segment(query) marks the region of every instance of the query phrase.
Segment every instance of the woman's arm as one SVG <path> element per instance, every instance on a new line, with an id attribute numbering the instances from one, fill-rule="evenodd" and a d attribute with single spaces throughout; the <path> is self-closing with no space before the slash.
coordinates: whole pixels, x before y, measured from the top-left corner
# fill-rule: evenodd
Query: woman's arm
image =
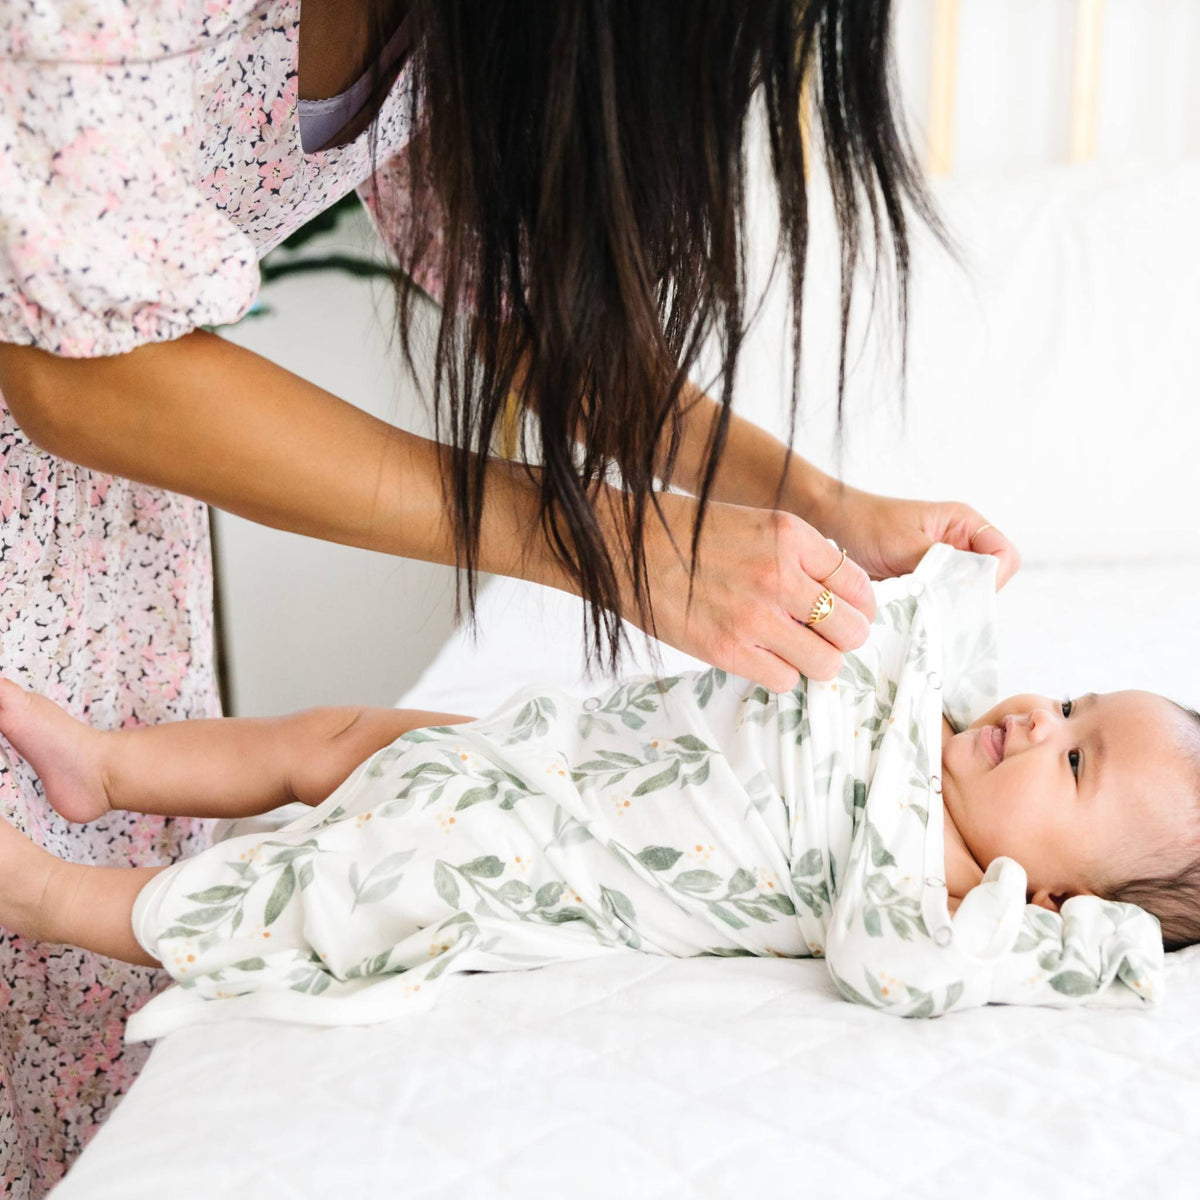
<path id="1" fill-rule="evenodd" d="M 837 488 L 838 482 L 795 453 L 791 454 L 781 495 L 776 500 L 776 492 L 788 448 L 769 432 L 731 411 L 724 450 L 709 494 L 713 501 L 772 509 L 776 504 L 810 522 L 827 505 L 831 492 Z M 709 440 L 721 413 L 721 404 L 689 381 L 685 386 L 680 403 L 683 431 L 671 482 L 694 495 L 699 495 Z"/>
<path id="2" fill-rule="evenodd" d="M 1020 567 L 1020 555 L 1011 541 L 976 510 L 961 502 L 932 502 L 886 497 L 848 486 L 793 453 L 778 501 L 775 496 L 787 447 L 771 434 L 735 414 L 731 414 L 725 447 L 710 495 L 717 502 L 783 510 L 796 515 L 844 548 L 853 561 L 876 580 L 911 572 L 932 543 L 941 542 L 998 558 L 997 587 L 1002 587 Z M 689 383 L 682 401 L 683 432 L 672 481 L 695 495 L 699 493 L 709 438 L 720 413 L 720 404 Z"/>
<path id="3" fill-rule="evenodd" d="M 391 426 L 254 353 L 201 330 L 175 341 L 144 346 L 124 356 L 68 360 L 36 349 L 0 344 L 0 386 L 11 412 L 29 438 L 50 453 L 91 468 L 194 497 L 261 524 L 335 542 L 448 565 L 455 561 L 452 522 L 441 490 L 441 449 L 437 443 Z M 535 537 L 536 493 L 511 465 L 494 459 L 488 473 L 496 501 L 486 506 L 480 568 L 569 589 L 565 576 Z"/>
<path id="4" fill-rule="evenodd" d="M 397 429 L 242 347 L 199 331 L 172 342 L 144 346 L 124 356 L 68 360 L 31 348 L 0 344 L 0 389 L 29 438 L 51 453 L 102 471 L 195 497 L 256 522 L 330 541 L 449 565 L 456 561 L 452 514 L 441 485 L 448 455 L 437 443 Z M 647 523 L 646 548 L 656 636 L 687 653 L 779 692 L 795 686 L 800 673 L 829 680 L 840 671 L 841 653 L 865 642 L 875 604 L 865 574 L 850 562 L 829 585 L 843 602 L 816 630 L 802 624 L 839 557 L 817 530 L 788 513 L 731 504 L 713 504 L 707 516 L 694 592 L 689 596 L 691 535 L 697 507 L 691 496 L 662 495 L 663 520 Z M 539 520 L 539 493 L 527 467 L 491 457 L 481 531 L 478 568 L 578 593 L 577 583 L 556 558 Z M 622 493 L 598 483 L 593 503 L 619 567 L 623 614 L 637 621 L 626 555 L 622 553 Z"/>

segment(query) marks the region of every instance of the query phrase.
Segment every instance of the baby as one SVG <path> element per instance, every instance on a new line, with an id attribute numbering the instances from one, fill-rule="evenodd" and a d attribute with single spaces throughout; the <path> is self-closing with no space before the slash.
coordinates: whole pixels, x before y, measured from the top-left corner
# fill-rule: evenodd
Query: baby
<path id="1" fill-rule="evenodd" d="M 805 680 L 780 696 L 718 670 L 631 682 L 583 702 L 543 687 L 525 689 L 488 718 L 388 709 L 311 708 L 284 718 L 199 720 L 110 733 L 87 728 L 46 699 L 0 678 L 0 732 L 40 775 L 49 803 L 68 820 L 92 821 L 111 809 L 232 819 L 229 836 L 198 856 L 164 868 L 101 868 L 61 862 L 0 822 L 0 925 L 40 940 L 67 942 L 132 962 L 165 967 L 179 983 L 130 1019 L 129 1040 L 153 1038 L 189 1022 L 250 1015 L 329 1024 L 374 1022 L 429 1003 L 446 971 L 521 969 L 600 954 L 823 956 L 844 997 L 912 1017 L 992 1002 L 1145 1004 L 1161 992 L 1162 952 L 1200 940 L 1200 716 L 1152 693 L 1122 692 L 1062 701 L 1022 694 L 995 704 L 994 560 L 935 545 L 912 575 L 880 585 L 873 635 L 829 684 Z M 245 819 L 289 805 L 272 830 Z"/>

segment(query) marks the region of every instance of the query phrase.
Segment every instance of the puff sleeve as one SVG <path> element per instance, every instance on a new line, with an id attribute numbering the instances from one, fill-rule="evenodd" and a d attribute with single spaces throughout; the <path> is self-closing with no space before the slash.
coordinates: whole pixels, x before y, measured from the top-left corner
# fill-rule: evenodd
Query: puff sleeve
<path id="1" fill-rule="evenodd" d="M 445 283 L 440 266 L 444 250 L 444 211 L 429 178 L 427 155 L 427 130 L 422 127 L 417 129 L 404 147 L 380 166 L 357 190 L 380 238 L 394 255 L 396 247 L 404 247 L 404 260 L 398 264 L 437 305 L 442 306 Z M 466 298 L 473 304 L 473 293 Z"/>
<path id="2" fill-rule="evenodd" d="M 6 3 L 2 53 L 8 58 L 0 77 L 0 340 L 76 357 L 124 353 L 143 343 L 170 340 L 203 325 L 234 322 L 250 307 L 258 289 L 257 255 L 250 239 L 201 194 L 198 177 L 200 125 L 195 103 L 198 50 L 208 39 L 223 36 L 245 16 L 240 3 L 129 5 L 101 1 Z"/>
<path id="3" fill-rule="evenodd" d="M 442 269 L 445 251 L 446 213 L 432 181 L 429 161 L 428 125 L 419 122 L 405 146 L 379 167 L 357 190 L 380 238 L 396 258 L 396 249 L 401 247 L 398 265 L 421 290 L 440 307 L 444 307 L 446 281 Z M 465 272 L 459 282 L 457 311 L 460 317 L 474 313 L 477 302 L 477 291 L 473 280 Z M 511 308 L 502 296 L 502 317 L 508 318 Z"/>

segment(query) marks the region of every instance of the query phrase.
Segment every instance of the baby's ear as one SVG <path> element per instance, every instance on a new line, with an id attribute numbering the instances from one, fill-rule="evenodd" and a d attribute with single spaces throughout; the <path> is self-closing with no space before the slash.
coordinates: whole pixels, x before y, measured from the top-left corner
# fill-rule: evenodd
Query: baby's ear
<path id="1" fill-rule="evenodd" d="M 1069 897 L 1065 894 L 1051 894 L 1048 889 L 1041 889 L 1034 892 L 1029 902 L 1053 912 L 1058 912 L 1063 902 Z"/>

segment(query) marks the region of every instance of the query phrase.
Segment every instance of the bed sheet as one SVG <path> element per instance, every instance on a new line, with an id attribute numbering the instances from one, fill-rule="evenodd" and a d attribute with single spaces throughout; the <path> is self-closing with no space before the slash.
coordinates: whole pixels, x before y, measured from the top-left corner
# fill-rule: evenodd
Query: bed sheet
<path id="1" fill-rule="evenodd" d="M 320 1029 L 246 1021 L 181 1030 L 158 1043 L 141 1078 L 54 1193 L 54 1200 L 129 1200 L 215 1196 L 491 1198 L 691 1198 L 773 1193 L 857 1197 L 1099 1197 L 1136 1192 L 1163 1198 L 1195 1195 L 1194 1148 L 1200 1132 L 1200 953 L 1200 948 L 1169 957 L 1167 1000 L 1154 1012 L 986 1008 L 932 1022 L 900 1021 L 838 999 L 820 961 L 611 958 L 528 972 L 454 977 L 432 1012 L 370 1028 Z M 1200 562 L 1091 565 L 1023 571 L 999 597 L 1003 690 L 1061 691 L 1144 686 L 1196 704 L 1200 633 L 1195 607 Z M 479 712 L 533 678 L 589 690 L 579 670 L 579 607 L 568 598 L 500 579 L 481 594 L 479 645 L 457 634 L 403 703 L 412 706 Z M 663 653 L 667 670 L 687 664 L 673 652 Z"/>

